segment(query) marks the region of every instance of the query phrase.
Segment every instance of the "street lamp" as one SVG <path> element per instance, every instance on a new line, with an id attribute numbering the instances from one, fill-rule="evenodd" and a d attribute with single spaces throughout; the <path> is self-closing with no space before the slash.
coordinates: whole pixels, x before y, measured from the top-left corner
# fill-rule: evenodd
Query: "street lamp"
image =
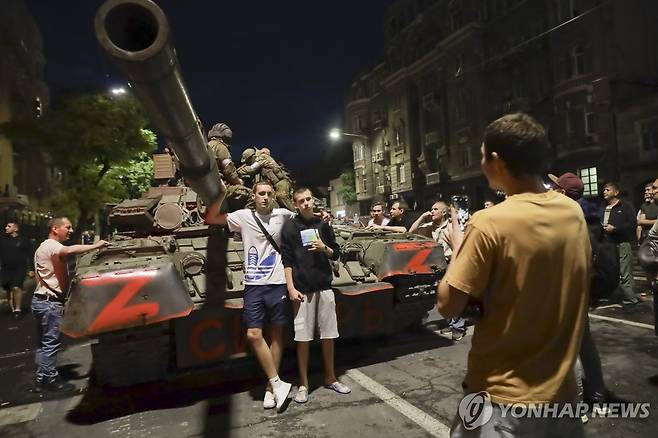
<path id="1" fill-rule="evenodd" d="M 118 96 L 126 94 L 127 90 L 123 87 L 114 87 L 110 89 L 110 93 L 115 96 Z"/>
<path id="2" fill-rule="evenodd" d="M 329 138 L 334 141 L 338 140 L 342 137 L 354 137 L 363 139 L 367 139 L 368 137 L 364 135 L 360 134 L 356 134 L 344 132 L 336 128 L 329 130 Z"/>

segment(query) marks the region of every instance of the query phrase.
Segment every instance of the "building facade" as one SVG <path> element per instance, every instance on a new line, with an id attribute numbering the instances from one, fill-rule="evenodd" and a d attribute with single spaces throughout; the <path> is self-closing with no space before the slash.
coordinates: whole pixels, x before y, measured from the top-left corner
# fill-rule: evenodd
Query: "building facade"
<path id="1" fill-rule="evenodd" d="M 480 149 L 483 131 L 489 122 L 507 113 L 522 111 L 531 114 L 547 127 L 553 155 L 552 173 L 578 172 L 587 184 L 587 194 L 597 196 L 603 181 L 618 180 L 636 203 L 642 191 L 637 188 L 656 174 L 658 73 L 657 28 L 652 24 L 658 16 L 658 3 L 650 0 L 608 1 L 578 0 L 399 0 L 389 8 L 385 24 L 385 61 L 355 78 L 346 98 L 345 131 L 361 135 L 353 144 L 357 194 L 362 215 L 373 201 L 404 198 L 411 207 L 427 208 L 432 200 L 454 194 L 469 194 L 476 209 L 493 196 L 480 170 Z"/>
<path id="2" fill-rule="evenodd" d="M 49 91 L 43 79 L 45 61 L 41 35 L 34 19 L 30 14 L 23 0 L 3 0 L 0 18 L 0 124 L 15 121 L 24 120 L 41 116 L 49 104 Z M 14 220 L 21 222 L 24 228 L 42 223 L 46 217 L 45 201 L 50 197 L 52 170 L 47 167 L 47 156 L 22 156 L 5 136 L 0 135 L 0 221 Z"/>

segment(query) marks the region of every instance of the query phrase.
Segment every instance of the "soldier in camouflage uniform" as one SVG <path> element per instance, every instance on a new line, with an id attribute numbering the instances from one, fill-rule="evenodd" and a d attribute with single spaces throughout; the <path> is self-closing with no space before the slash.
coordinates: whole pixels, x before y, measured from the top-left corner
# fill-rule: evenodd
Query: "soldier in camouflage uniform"
<path id="1" fill-rule="evenodd" d="M 265 180 L 269 181 L 274 189 L 277 203 L 281 207 L 296 211 L 291 197 L 292 187 L 292 182 L 288 174 L 282 167 L 269 153 L 269 149 L 264 148 L 259 150 L 254 148 L 248 148 L 243 152 L 239 171 L 240 175 L 244 175 L 245 177 L 252 176 L 255 184 L 261 180 Z"/>
<path id="2" fill-rule="evenodd" d="M 251 197 L 251 191 L 243 185 L 243 181 L 238 175 L 236 167 L 231 158 L 230 149 L 230 145 L 232 141 L 232 130 L 224 123 L 217 123 L 212 127 L 208 133 L 208 137 L 209 141 L 208 146 L 212 156 L 215 157 L 221 175 L 227 185 L 226 202 L 229 211 L 233 211 L 243 208 Z"/>

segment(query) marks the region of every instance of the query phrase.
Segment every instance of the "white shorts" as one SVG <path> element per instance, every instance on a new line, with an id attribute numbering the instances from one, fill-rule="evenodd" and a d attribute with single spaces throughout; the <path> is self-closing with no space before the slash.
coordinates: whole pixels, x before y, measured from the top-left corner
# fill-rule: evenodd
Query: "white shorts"
<path id="1" fill-rule="evenodd" d="M 299 307 L 296 312 L 294 320 L 294 329 L 295 335 L 294 340 L 300 342 L 305 342 L 313 340 L 316 324 L 319 329 L 320 339 L 334 339 L 339 337 L 337 326 L 337 321 L 335 307 L 335 297 L 332 289 L 306 294 L 303 302 L 299 303 Z"/>

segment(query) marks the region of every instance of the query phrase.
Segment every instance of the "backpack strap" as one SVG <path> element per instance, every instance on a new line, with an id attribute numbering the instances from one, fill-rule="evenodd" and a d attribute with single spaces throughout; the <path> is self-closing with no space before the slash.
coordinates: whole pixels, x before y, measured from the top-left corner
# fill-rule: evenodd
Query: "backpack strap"
<path id="1" fill-rule="evenodd" d="M 252 215 L 257 224 L 262 232 L 265 236 L 276 252 L 277 251 L 281 255 L 281 251 L 279 247 L 273 238 L 265 228 L 261 221 L 260 220 L 256 215 L 255 211 L 251 210 Z"/>

